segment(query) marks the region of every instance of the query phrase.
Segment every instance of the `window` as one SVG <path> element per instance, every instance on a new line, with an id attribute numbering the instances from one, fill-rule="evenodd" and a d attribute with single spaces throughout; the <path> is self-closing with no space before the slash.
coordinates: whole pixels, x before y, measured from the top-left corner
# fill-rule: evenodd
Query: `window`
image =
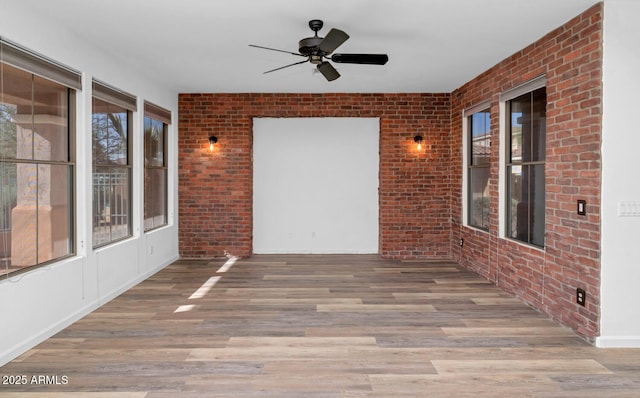
<path id="1" fill-rule="evenodd" d="M 508 237 L 544 248 L 545 222 L 545 158 L 546 126 L 546 87 L 541 87 L 516 96 L 505 102 L 505 107 L 507 119 L 505 122 L 507 135 L 506 178 L 506 233 Z"/>
<path id="2" fill-rule="evenodd" d="M 144 190 L 144 227 L 145 231 L 157 228 L 167 224 L 167 176 L 168 172 L 166 154 L 168 125 L 172 119 L 169 111 L 149 103 L 145 103 L 144 130 L 144 151 L 145 155 Z"/>
<path id="3" fill-rule="evenodd" d="M 132 235 L 131 196 L 131 177 L 132 173 L 131 150 L 131 139 L 130 135 L 132 120 L 132 111 L 136 111 L 136 98 L 128 94 L 115 89 L 100 82 L 93 81 L 92 121 L 93 187 L 93 246 L 98 247 L 128 237 Z"/>
<path id="4" fill-rule="evenodd" d="M 73 114 L 74 88 L 80 89 L 80 74 L 9 42 L 0 39 L 0 275 L 9 275 L 74 254 L 74 208 L 73 203 L 74 179 L 73 144 L 74 118 Z"/>
<path id="5" fill-rule="evenodd" d="M 491 141 L 490 130 L 490 113 L 489 109 L 483 106 L 481 110 L 475 112 L 472 110 L 464 113 L 472 113 L 467 119 L 467 173 L 468 188 L 467 197 L 468 202 L 467 221 L 468 225 L 485 230 L 489 229 L 490 210 L 489 187 Z"/>

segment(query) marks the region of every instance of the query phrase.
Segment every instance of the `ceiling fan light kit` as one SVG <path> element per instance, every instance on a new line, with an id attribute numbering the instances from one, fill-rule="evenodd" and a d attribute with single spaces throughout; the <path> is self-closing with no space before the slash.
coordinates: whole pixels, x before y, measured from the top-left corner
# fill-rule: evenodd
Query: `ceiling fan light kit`
<path id="1" fill-rule="evenodd" d="M 318 36 L 318 32 L 323 26 L 323 21 L 315 19 L 308 22 L 310 29 L 314 32 L 314 36 L 302 39 L 298 44 L 298 53 L 266 47 L 251 44 L 248 46 L 269 50 L 287 53 L 298 56 L 306 57 L 305 60 L 297 62 L 264 72 L 266 74 L 292 66 L 308 62 L 315 64 L 319 72 L 329 81 L 333 81 L 341 76 L 338 72 L 328 60 L 339 63 L 378 65 L 385 65 L 388 60 L 387 54 L 331 54 L 350 37 L 350 36 L 341 30 L 333 28 L 329 32 L 324 38 Z"/>

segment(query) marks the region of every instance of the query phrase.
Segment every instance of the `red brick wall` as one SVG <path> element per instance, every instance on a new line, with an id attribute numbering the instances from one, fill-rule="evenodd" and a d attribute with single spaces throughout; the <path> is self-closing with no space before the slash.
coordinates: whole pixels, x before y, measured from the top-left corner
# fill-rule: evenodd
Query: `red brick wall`
<path id="1" fill-rule="evenodd" d="M 454 255 L 465 265 L 591 340 L 599 334 L 600 236 L 600 179 L 602 31 L 602 5 L 596 5 L 531 45 L 515 54 L 452 93 L 452 166 L 455 171 L 462 169 L 462 110 L 487 100 L 491 102 L 492 167 L 490 180 L 491 192 L 491 221 L 489 234 L 461 226 L 461 175 L 457 172 L 451 181 L 454 186 L 453 209 L 454 234 L 452 244 Z M 498 128 L 500 93 L 541 74 L 546 74 L 547 108 L 546 165 L 546 250 L 535 249 L 498 236 L 498 174 L 500 134 Z M 575 294 L 578 287 L 587 290 L 587 300 L 585 308 L 576 304 Z M 587 216 L 576 215 L 576 202 L 579 198 L 587 201 Z M 465 243 L 461 249 L 458 244 L 461 236 Z"/>
<path id="2" fill-rule="evenodd" d="M 379 117 L 381 122 L 380 141 L 380 255 L 392 258 L 455 259 L 591 340 L 599 334 L 600 236 L 600 180 L 602 29 L 602 5 L 597 5 L 497 65 L 450 94 L 182 94 L 179 99 L 179 226 L 180 252 L 183 257 L 213 257 L 227 250 L 245 257 L 252 253 L 252 117 Z M 546 186 L 546 250 L 540 250 L 498 236 L 499 102 L 499 94 L 542 74 L 546 74 L 547 106 Z M 491 103 L 492 126 L 491 221 L 489 233 L 462 226 L 462 110 L 488 99 Z M 427 148 L 424 153 L 417 154 L 412 139 L 415 134 L 423 134 Z M 586 307 L 574 303 L 577 286 L 587 291 Z M 587 200 L 587 216 L 577 216 L 576 199 Z M 215 153 L 207 150 L 207 137 L 213 134 L 219 138 Z M 459 238 L 466 240 L 463 248 L 459 246 Z"/>
<path id="3" fill-rule="evenodd" d="M 450 145 L 450 94 L 181 94 L 179 99 L 179 246 L 181 256 L 186 258 L 220 256 L 225 249 L 239 256 L 249 256 L 252 252 L 252 117 L 380 117 L 379 253 L 386 258 L 451 258 L 451 200 L 452 178 Z M 421 154 L 417 152 L 412 138 L 417 134 L 423 135 L 426 148 Z M 209 152 L 207 140 L 211 134 L 219 137 L 214 153 Z"/>

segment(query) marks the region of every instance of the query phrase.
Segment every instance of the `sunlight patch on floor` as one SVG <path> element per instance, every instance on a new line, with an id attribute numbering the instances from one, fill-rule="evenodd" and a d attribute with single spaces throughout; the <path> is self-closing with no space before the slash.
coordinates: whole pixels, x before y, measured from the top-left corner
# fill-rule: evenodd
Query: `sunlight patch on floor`
<path id="1" fill-rule="evenodd" d="M 192 299 L 198 299 L 204 297 L 213 287 L 219 281 L 221 277 L 219 276 L 214 276 L 216 277 L 211 277 L 199 288 L 189 297 L 190 301 Z"/>

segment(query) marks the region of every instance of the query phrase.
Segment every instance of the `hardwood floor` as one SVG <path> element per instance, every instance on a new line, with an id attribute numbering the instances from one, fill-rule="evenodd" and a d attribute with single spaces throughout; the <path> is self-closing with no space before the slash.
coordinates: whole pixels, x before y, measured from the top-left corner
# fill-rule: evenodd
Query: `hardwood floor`
<path id="1" fill-rule="evenodd" d="M 259 255 L 233 263 L 225 258 L 212 261 L 178 261 L 0 369 L 0 377 L 25 375 L 29 381 L 23 385 L 0 385 L 0 397 L 87 397 L 91 398 L 234 397 L 323 398 L 378 397 L 640 397 L 640 349 L 597 349 L 481 278 L 452 263 L 403 262 L 380 259 L 377 255 Z"/>

